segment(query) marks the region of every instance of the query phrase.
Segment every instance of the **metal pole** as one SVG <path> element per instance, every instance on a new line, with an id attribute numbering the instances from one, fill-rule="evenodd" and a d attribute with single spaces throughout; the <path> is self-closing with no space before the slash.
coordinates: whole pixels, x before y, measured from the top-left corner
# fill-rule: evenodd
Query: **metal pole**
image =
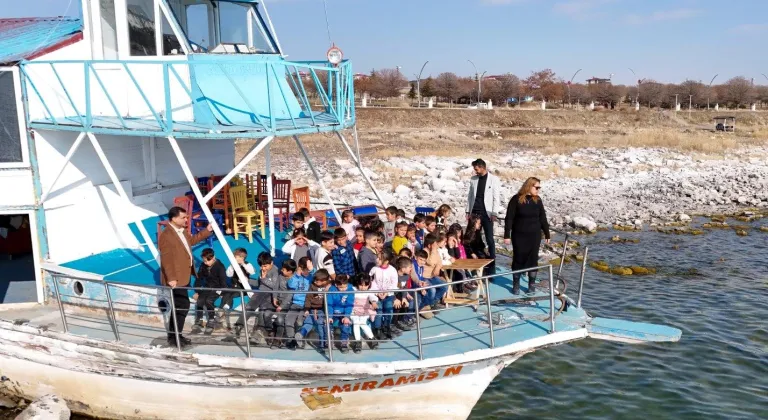
<path id="1" fill-rule="evenodd" d="M 205 203 L 204 199 L 197 182 L 185 159 L 176 139 L 172 136 L 167 136 L 171 146 L 196 198 L 201 205 L 201 209 L 211 224 L 213 232 L 223 249 L 224 253 L 237 274 L 239 279 L 246 279 L 247 277 L 236 260 L 231 248 L 224 235 L 217 223 L 213 222 L 215 220 L 210 209 Z M 251 290 L 250 284 L 245 280 L 242 284 L 246 290 Z"/>
<path id="2" fill-rule="evenodd" d="M 566 233 L 565 238 L 563 245 L 563 251 L 561 256 L 561 260 L 559 266 L 558 273 L 558 277 L 560 277 L 563 268 L 567 250 L 568 240 L 568 233 L 567 235 Z"/>
<path id="3" fill-rule="evenodd" d="M 180 352 L 181 350 L 180 338 L 179 334 L 178 327 L 176 320 L 177 314 L 176 312 L 175 301 L 172 288 L 167 288 L 170 290 L 171 312 L 171 321 L 173 325 L 173 328 L 178 351 Z"/>
<path id="4" fill-rule="evenodd" d="M 206 203 L 215 197 L 216 194 L 225 186 L 230 183 L 233 177 L 236 175 L 249 163 L 265 148 L 269 151 L 269 146 L 274 138 L 274 136 L 270 136 L 263 139 L 259 142 L 253 145 L 252 147 L 243 159 L 216 185 L 208 192 L 204 198 L 204 202 Z"/>
<path id="5" fill-rule="evenodd" d="M 323 292 L 324 309 L 325 317 L 326 339 L 328 347 L 329 353 L 329 361 L 333 363 L 333 343 L 331 342 L 332 338 L 331 334 L 332 330 L 331 325 L 329 321 L 329 315 L 327 301 L 327 294 Z"/>
<path id="6" fill-rule="evenodd" d="M 59 308 L 62 319 L 64 332 L 67 333 L 69 332 L 65 314 L 63 307 L 62 298 L 59 287 L 58 280 L 56 276 L 52 276 L 52 280 L 55 286 L 58 303 Z"/>
<path id="7" fill-rule="evenodd" d="M 371 189 L 378 200 L 381 204 L 384 209 L 387 205 L 378 192 L 373 183 L 370 179 L 366 174 L 362 165 L 362 161 L 360 158 L 356 158 L 352 150 L 343 134 L 341 132 L 337 132 L 337 135 L 357 166 L 361 174 L 368 185 Z M 355 137 L 356 135 L 356 127 L 355 129 Z M 358 150 L 358 157 L 359 155 L 359 148 Z"/>
<path id="8" fill-rule="evenodd" d="M 335 217 L 336 217 L 337 221 L 341 221 L 342 219 L 340 215 L 336 206 L 332 200 L 329 192 L 326 187 L 313 163 L 300 140 L 298 136 L 294 135 L 293 137 L 297 145 L 308 164 L 315 178 L 324 194 L 326 199 L 330 204 Z"/>
<path id="9" fill-rule="evenodd" d="M 417 94 L 419 102 L 419 109 L 420 107 L 421 101 L 420 86 L 420 82 L 422 75 L 424 69 L 429 62 L 430 61 L 426 61 L 422 67 L 417 78 Z"/>
<path id="10" fill-rule="evenodd" d="M 713 76 L 708 87 L 707 96 L 708 94 L 707 103 L 707 108 L 709 111 L 710 107 L 710 101 L 711 91 L 711 87 L 715 79 L 718 75 L 719 74 L 717 74 Z"/>
<path id="11" fill-rule="evenodd" d="M 247 354 L 248 358 L 252 357 L 251 356 L 250 339 L 248 329 L 248 324 L 246 308 L 244 298 L 244 294 L 241 290 L 240 294 L 241 300 L 241 307 L 244 323 L 243 330 L 244 328 Z"/>
<path id="12" fill-rule="evenodd" d="M 478 83 L 479 81 L 479 73 L 476 66 L 471 60 L 466 60 L 474 67 L 476 76 L 478 79 Z M 478 103 L 480 102 L 479 97 L 479 91 L 478 94 Z"/>
<path id="13" fill-rule="evenodd" d="M 52 192 L 55 185 L 63 173 L 74 154 L 79 147 L 86 135 L 86 132 L 81 132 L 77 137 L 75 141 L 65 156 L 64 161 L 61 167 L 53 181 L 46 192 L 42 196 L 40 199 L 40 203 L 44 203 L 48 196 Z"/>
<path id="14" fill-rule="evenodd" d="M 550 297 L 550 333 L 555 333 L 554 302 L 554 282 L 552 266 L 549 264 L 549 275 Z"/>
<path id="15" fill-rule="evenodd" d="M 419 360 L 423 360 L 422 337 L 422 333 L 420 327 L 419 299 L 419 291 L 414 292 L 415 315 L 416 319 L 417 339 L 418 354 Z"/>
<path id="16" fill-rule="evenodd" d="M 584 253 L 581 272 L 579 285 L 579 289 L 577 301 L 577 308 L 581 308 L 582 297 L 583 287 L 585 277 L 585 273 L 587 264 L 588 252 L 589 248 L 586 246 Z"/>
<path id="17" fill-rule="evenodd" d="M 119 179 L 95 136 L 89 132 L 86 134 L 90 140 L 95 151 L 108 174 L 117 192 L 129 207 L 135 206 L 125 191 Z M 159 263 L 160 259 L 159 253 L 137 212 L 133 211 L 135 216 L 134 221 L 146 245 L 152 254 L 155 260 Z"/>
<path id="18" fill-rule="evenodd" d="M 572 83 L 576 76 L 582 69 L 578 69 L 573 75 L 568 85 L 569 104 L 569 106 L 572 105 L 571 100 L 571 95 L 570 88 Z"/>
<path id="19" fill-rule="evenodd" d="M 269 217 L 270 243 L 270 253 L 274 258 L 275 254 L 276 242 L 274 212 L 274 202 L 273 185 L 271 165 L 271 153 L 269 145 L 265 151 L 265 166 L 267 190 L 268 206 L 268 210 L 265 214 Z M 257 191 L 257 198 L 262 193 Z M 281 212 L 281 217 L 283 216 Z"/>
<path id="20" fill-rule="evenodd" d="M 486 303 L 487 307 L 489 328 L 490 344 L 490 348 L 495 348 L 495 339 L 494 334 L 492 313 L 489 283 L 489 278 L 484 279 L 486 295 Z"/>
<path id="21" fill-rule="evenodd" d="M 109 315 L 112 326 L 114 330 L 116 341 L 121 341 L 118 329 L 117 320 L 116 320 L 112 301 L 108 283 L 104 282 L 105 289 L 109 310 Z"/>

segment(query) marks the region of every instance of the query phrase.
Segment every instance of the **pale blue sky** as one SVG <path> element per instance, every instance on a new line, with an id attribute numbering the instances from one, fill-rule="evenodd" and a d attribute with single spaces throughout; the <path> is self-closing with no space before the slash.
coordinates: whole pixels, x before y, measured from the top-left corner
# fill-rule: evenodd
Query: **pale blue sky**
<path id="1" fill-rule="evenodd" d="M 525 78 L 532 70 L 551 68 L 560 76 L 568 80 L 577 69 L 582 69 L 577 81 L 593 76 L 606 77 L 612 72 L 616 83 L 634 83 L 635 78 L 627 68 L 632 67 L 640 78 L 651 78 L 668 82 L 679 82 L 687 78 L 708 82 L 718 72 L 718 83 L 739 74 L 754 79 L 756 83 L 768 83 L 760 73 L 768 73 L 768 0 L 386 0 L 328 0 L 332 39 L 353 62 L 356 72 L 368 72 L 373 68 L 402 66 L 407 77 L 413 78 L 425 60 L 430 60 L 424 75 L 453 71 L 464 76 L 475 72 L 467 59 L 474 61 L 480 70 L 495 74 L 511 72 Z M 297 60 L 322 58 L 328 46 L 322 0 L 272 0 L 267 3 L 285 52 Z M 2 16 L 64 15 L 69 0 L 6 1 Z M 79 0 L 74 0 L 67 14 L 79 14 Z"/>

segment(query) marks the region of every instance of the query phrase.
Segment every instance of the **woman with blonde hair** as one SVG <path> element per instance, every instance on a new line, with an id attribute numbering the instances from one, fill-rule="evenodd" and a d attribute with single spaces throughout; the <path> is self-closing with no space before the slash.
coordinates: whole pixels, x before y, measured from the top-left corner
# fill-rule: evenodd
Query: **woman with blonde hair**
<path id="1" fill-rule="evenodd" d="M 538 267 L 538 255 L 543 232 L 547 243 L 549 243 L 550 237 L 549 225 L 543 203 L 539 195 L 541 187 L 539 178 L 530 177 L 523 184 L 518 193 L 511 198 L 508 206 L 505 220 L 504 241 L 506 245 L 513 244 L 513 260 L 512 269 L 517 270 Z M 534 293 L 537 271 L 527 271 L 528 281 L 528 294 Z M 517 295 L 520 291 L 520 280 L 521 274 L 513 274 L 513 294 Z"/>

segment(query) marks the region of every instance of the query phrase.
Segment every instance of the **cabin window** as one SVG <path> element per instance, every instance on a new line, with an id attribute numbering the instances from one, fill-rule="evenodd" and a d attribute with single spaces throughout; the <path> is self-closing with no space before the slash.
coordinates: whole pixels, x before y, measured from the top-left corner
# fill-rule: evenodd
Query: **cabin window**
<path id="1" fill-rule="evenodd" d="M 163 55 L 183 55 L 184 52 L 179 41 L 167 19 L 164 14 L 162 17 L 162 35 Z"/>
<path id="2" fill-rule="evenodd" d="M 26 146 L 25 131 L 21 128 L 20 118 L 24 118 L 20 108 L 19 95 L 20 91 L 18 77 L 14 70 L 0 68 L 0 166 L 18 166 L 26 162 L 26 154 L 24 149 Z"/>
<path id="3" fill-rule="evenodd" d="M 248 19 L 247 15 L 248 9 L 247 5 L 235 3 L 225 3 L 219 3 L 220 33 L 220 39 L 222 43 L 247 44 L 248 36 L 248 26 L 247 28 Z"/>
<path id="4" fill-rule="evenodd" d="M 100 0 L 100 10 L 101 28 L 103 51 L 103 59 L 118 59 L 118 49 L 116 25 L 115 4 L 115 0 Z"/>
<path id="5" fill-rule="evenodd" d="M 209 51 L 213 43 L 211 27 L 209 23 L 212 15 L 208 15 L 212 9 L 207 4 L 195 4 L 186 7 L 186 28 L 187 36 L 194 49 L 195 45 Z"/>
<path id="6" fill-rule="evenodd" d="M 130 51 L 132 56 L 152 56 L 157 55 L 156 41 L 155 14 L 154 0 L 127 0 L 127 17 L 129 28 L 129 33 Z"/>

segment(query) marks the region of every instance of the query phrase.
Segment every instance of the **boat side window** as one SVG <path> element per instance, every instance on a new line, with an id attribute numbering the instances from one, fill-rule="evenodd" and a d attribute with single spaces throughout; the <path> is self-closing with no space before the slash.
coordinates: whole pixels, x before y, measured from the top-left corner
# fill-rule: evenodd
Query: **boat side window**
<path id="1" fill-rule="evenodd" d="M 195 47 L 201 47 L 206 50 L 209 50 L 213 44 L 212 33 L 210 22 L 212 21 L 212 7 L 207 4 L 194 4 L 186 6 L 186 22 L 185 29 L 189 40 L 194 50 Z"/>
<path id="2" fill-rule="evenodd" d="M 104 59 L 118 59 L 118 51 L 117 30 L 115 10 L 115 0 L 100 0 L 100 13 L 102 40 L 103 52 Z"/>
<path id="3" fill-rule="evenodd" d="M 156 40 L 155 35 L 156 33 L 154 0 L 127 0 L 127 17 L 129 29 L 129 33 L 130 51 L 132 56 L 152 56 L 157 55 Z"/>
<path id="4" fill-rule="evenodd" d="M 0 167 L 14 167 L 23 166 L 27 161 L 25 149 L 27 145 L 25 136 L 26 132 L 21 126 L 22 122 L 20 95 L 20 90 L 18 77 L 11 68 L 0 68 Z"/>

